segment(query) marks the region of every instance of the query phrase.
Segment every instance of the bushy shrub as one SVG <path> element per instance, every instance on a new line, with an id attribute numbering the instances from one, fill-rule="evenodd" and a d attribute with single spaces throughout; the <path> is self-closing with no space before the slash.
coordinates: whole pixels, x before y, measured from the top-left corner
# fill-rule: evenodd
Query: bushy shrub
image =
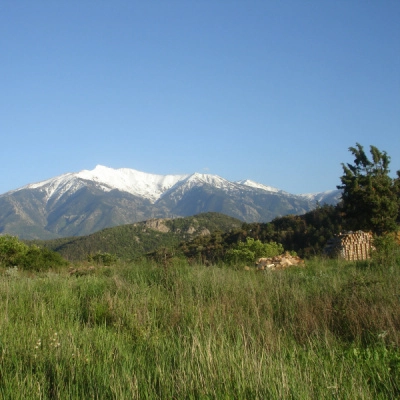
<path id="1" fill-rule="evenodd" d="M 400 246 L 396 239 L 395 234 L 392 233 L 380 236 L 374 237 L 374 245 L 375 249 L 372 253 L 372 258 L 376 265 L 385 267 L 389 267 L 394 265 L 398 265 L 400 261 Z"/>
<path id="2" fill-rule="evenodd" d="M 117 262 L 119 258 L 115 255 L 110 253 L 104 252 L 99 252 L 93 255 L 92 254 L 88 255 L 88 258 L 87 258 L 89 262 L 93 262 L 100 265 L 109 266 Z"/>
<path id="3" fill-rule="evenodd" d="M 47 249 L 38 247 L 34 245 L 32 246 L 28 246 L 17 238 L 9 235 L 0 236 L 0 265 L 7 268 L 16 266 L 24 270 L 32 270 L 39 271 L 61 266 L 66 265 L 67 262 L 59 254 Z"/>
<path id="4" fill-rule="evenodd" d="M 9 235 L 0 236 L 0 265 L 7 267 L 21 266 L 21 264 L 25 256 L 29 249 L 29 247 L 17 238 Z"/>
<path id="5" fill-rule="evenodd" d="M 226 261 L 228 264 L 241 263 L 253 263 L 257 259 L 261 257 L 273 257 L 282 254 L 284 251 L 282 244 L 274 242 L 264 243 L 263 244 L 260 240 L 256 240 L 250 237 L 246 237 L 246 242 L 239 242 L 236 247 L 227 251 L 226 256 Z"/>
<path id="6" fill-rule="evenodd" d="M 67 263 L 65 259 L 63 259 L 61 255 L 48 249 L 44 248 L 40 248 L 36 246 L 31 246 L 25 254 L 22 261 L 22 268 L 28 270 L 40 271 L 58 267 L 66 265 Z"/>

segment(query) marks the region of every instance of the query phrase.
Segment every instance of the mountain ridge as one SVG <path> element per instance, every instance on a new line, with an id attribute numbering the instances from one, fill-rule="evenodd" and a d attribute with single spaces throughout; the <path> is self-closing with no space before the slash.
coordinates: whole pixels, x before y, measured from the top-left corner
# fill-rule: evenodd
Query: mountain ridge
<path id="1" fill-rule="evenodd" d="M 67 173 L 36 183 L 32 183 L 0 195 L 0 233 L 10 233 L 25 239 L 47 239 L 66 236 L 77 236 L 86 235 L 105 228 L 118 225 L 137 222 L 153 218 L 170 218 L 190 216 L 205 212 L 218 212 L 248 222 L 267 222 L 278 216 L 289 214 L 302 214 L 314 208 L 317 203 L 336 204 L 341 194 L 338 190 L 302 195 L 296 195 L 249 180 L 232 182 L 216 175 L 195 173 L 191 174 L 161 175 L 151 174 L 127 168 L 113 169 L 98 164 L 93 170 L 85 170 L 75 173 Z"/>

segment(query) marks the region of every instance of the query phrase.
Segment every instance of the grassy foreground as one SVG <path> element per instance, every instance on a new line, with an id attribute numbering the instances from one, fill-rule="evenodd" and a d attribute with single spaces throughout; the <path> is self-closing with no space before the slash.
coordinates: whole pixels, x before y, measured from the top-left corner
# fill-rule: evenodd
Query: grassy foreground
<path id="1" fill-rule="evenodd" d="M 190 266 L 179 262 L 167 269 L 144 263 L 140 264 L 98 268 L 89 275 L 71 276 L 65 271 L 32 274 L 11 269 L 0 271 L 0 399 L 316 399 L 400 399 L 400 265 L 395 261 L 380 263 L 349 263 L 316 259 L 308 262 L 306 267 L 267 273 L 260 273 L 216 267 Z"/>

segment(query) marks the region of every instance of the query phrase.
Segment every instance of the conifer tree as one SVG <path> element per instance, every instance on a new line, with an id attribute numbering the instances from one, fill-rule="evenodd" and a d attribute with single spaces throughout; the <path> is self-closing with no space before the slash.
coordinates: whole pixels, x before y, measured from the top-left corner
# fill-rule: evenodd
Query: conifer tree
<path id="1" fill-rule="evenodd" d="M 350 147 L 349 150 L 355 157 L 354 164 L 342 164 L 344 173 L 341 179 L 342 184 L 336 187 L 343 190 L 341 207 L 345 215 L 346 224 L 348 229 L 357 230 L 370 230 L 379 235 L 385 232 L 393 231 L 397 229 L 396 221 L 399 210 L 399 197 L 397 191 L 397 185 L 394 179 L 389 176 L 389 171 L 390 158 L 385 151 L 380 151 L 374 146 L 370 145 L 371 161 L 367 156 L 362 146 L 358 142 L 355 147 Z"/>

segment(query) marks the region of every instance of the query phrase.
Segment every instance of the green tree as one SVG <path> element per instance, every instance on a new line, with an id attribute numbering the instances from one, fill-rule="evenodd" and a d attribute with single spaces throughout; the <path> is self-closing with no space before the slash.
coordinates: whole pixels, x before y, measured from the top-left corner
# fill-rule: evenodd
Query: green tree
<path id="1" fill-rule="evenodd" d="M 348 229 L 357 230 L 370 230 L 379 235 L 385 232 L 393 231 L 397 229 L 396 219 L 399 211 L 399 198 L 396 192 L 395 182 L 389 175 L 389 168 L 390 158 L 385 151 L 380 151 L 374 146 L 370 145 L 371 161 L 367 156 L 362 146 L 358 142 L 355 147 L 350 147 L 349 150 L 355 157 L 354 164 L 342 164 L 344 173 L 341 179 L 342 184 L 336 187 L 343 190 L 341 206 L 345 216 L 345 222 Z"/>

